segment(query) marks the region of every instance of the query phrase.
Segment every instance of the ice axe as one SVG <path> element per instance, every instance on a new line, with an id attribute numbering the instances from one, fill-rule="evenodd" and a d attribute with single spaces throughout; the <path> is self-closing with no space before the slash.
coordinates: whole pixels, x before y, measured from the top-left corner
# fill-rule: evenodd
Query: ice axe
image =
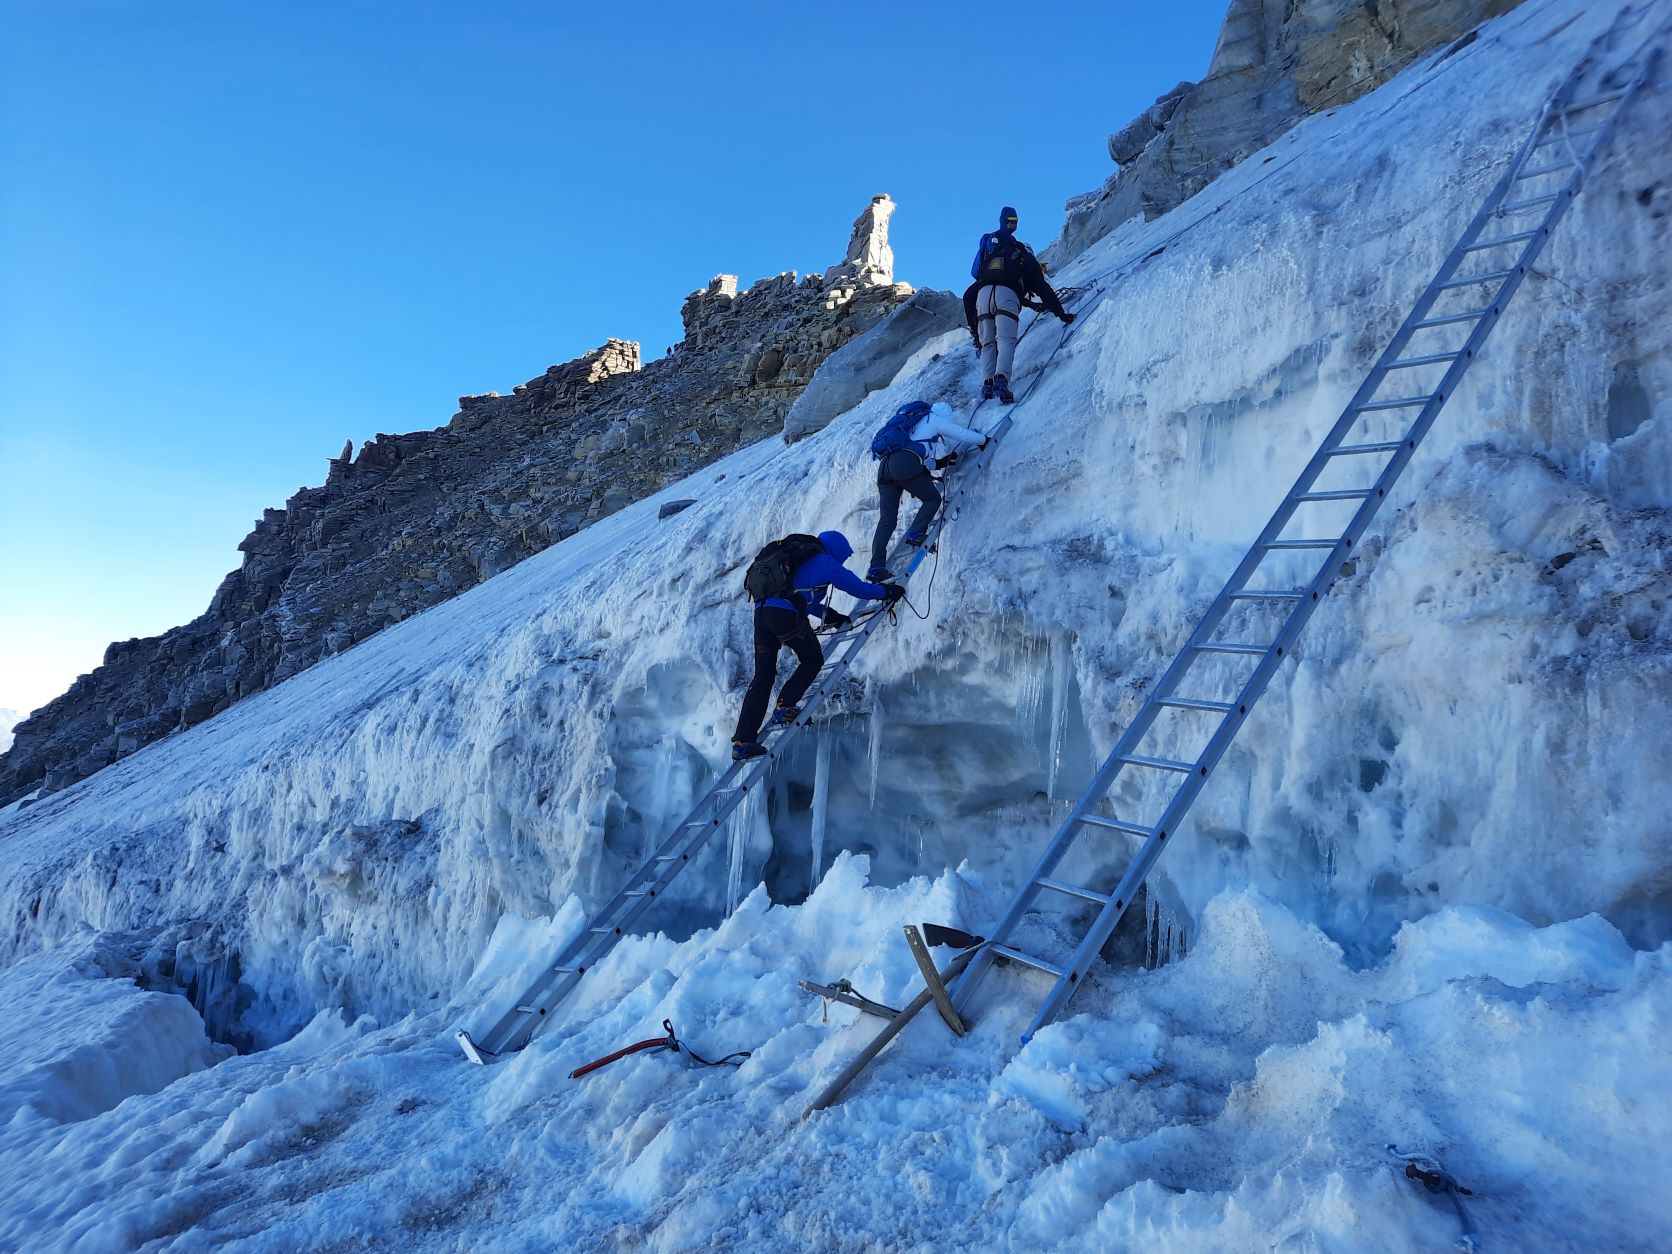
<path id="1" fill-rule="evenodd" d="M 946 946 L 959 950 L 974 948 L 984 943 L 985 938 L 956 928 L 925 922 L 921 927 L 922 936 L 929 946 Z"/>

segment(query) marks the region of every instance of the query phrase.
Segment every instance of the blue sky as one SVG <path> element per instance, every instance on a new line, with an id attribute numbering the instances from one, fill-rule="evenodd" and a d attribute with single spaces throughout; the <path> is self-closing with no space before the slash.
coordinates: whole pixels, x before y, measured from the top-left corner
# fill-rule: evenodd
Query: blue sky
<path id="1" fill-rule="evenodd" d="M 0 708 L 33 709 L 98 662 L 108 641 L 157 633 L 201 613 L 261 510 L 320 480 L 345 440 L 445 424 L 461 394 L 506 389 L 613 336 L 640 340 L 651 357 L 678 339 L 680 300 L 714 274 L 821 270 L 841 257 L 852 219 L 877 191 L 893 195 L 897 276 L 920 286 L 961 288 L 973 242 L 1004 202 L 1019 206 L 1023 237 L 1043 246 L 1058 230 L 1063 202 L 1111 172 L 1103 138 L 1177 81 L 1206 71 L 1224 0 L 1032 6 L 986 4 L 498 3 L 0 0 L 0 550 Z"/>

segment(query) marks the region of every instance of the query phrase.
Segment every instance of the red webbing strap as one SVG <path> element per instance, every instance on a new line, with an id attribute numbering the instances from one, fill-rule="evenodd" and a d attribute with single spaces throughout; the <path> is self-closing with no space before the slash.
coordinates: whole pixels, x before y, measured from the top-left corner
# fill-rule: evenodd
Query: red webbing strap
<path id="1" fill-rule="evenodd" d="M 570 1079 L 577 1079 L 634 1053 L 655 1049 L 670 1049 L 676 1052 L 683 1052 L 695 1061 L 705 1066 L 739 1065 L 750 1056 L 750 1051 L 737 1051 L 717 1061 L 712 1061 L 697 1054 L 679 1041 L 669 1020 L 663 1020 L 663 1027 L 667 1036 L 637 1042 L 577 1068 L 570 1073 Z"/>
<path id="2" fill-rule="evenodd" d="M 654 1049 L 679 1049 L 679 1044 L 665 1020 L 663 1025 L 669 1028 L 667 1037 L 653 1038 L 634 1043 L 573 1070 L 570 1074 L 570 1079 L 577 1079 L 634 1053 Z"/>

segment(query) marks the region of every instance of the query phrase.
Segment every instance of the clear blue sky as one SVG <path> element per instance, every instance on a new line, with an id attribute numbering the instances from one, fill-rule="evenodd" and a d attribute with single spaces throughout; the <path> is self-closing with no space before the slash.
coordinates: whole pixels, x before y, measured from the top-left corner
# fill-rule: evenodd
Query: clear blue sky
<path id="1" fill-rule="evenodd" d="M 1062 203 L 1111 173 L 1103 138 L 1176 82 L 1205 72 L 1225 0 L 1032 6 L 979 3 L 482 3 L 175 0 L 0 0 L 0 708 L 33 709 L 98 662 L 108 641 L 158 633 L 202 612 L 260 510 L 321 479 L 345 440 L 445 424 L 460 394 L 506 389 L 613 336 L 640 340 L 651 357 L 679 338 L 679 302 L 714 274 L 821 270 L 841 257 L 852 219 L 878 191 L 893 195 L 897 276 L 918 285 L 961 288 L 974 239 L 1005 201 L 1020 207 L 1023 237 L 1043 246 L 1060 228 Z"/>

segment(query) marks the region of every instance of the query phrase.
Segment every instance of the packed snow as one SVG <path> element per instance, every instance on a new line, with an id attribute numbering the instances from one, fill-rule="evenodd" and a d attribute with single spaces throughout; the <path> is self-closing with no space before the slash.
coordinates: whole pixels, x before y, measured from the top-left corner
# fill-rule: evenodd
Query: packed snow
<path id="1" fill-rule="evenodd" d="M 922 1014 L 830 1111 L 802 1111 L 878 1026 L 795 986 L 845 978 L 868 997 L 900 1006 L 922 986 L 899 929 L 928 920 L 983 932 L 1358 381 L 1557 84 L 1618 6 L 1529 0 L 1448 56 L 1432 55 L 1364 100 L 1310 119 L 1166 217 L 1122 227 L 1053 277 L 1093 285 L 1072 328 L 1040 323 L 1021 342 L 1015 427 L 969 480 L 938 551 L 911 583 L 914 614 L 877 633 L 840 708 L 777 763 L 773 787 L 707 847 L 649 921 L 590 974 L 530 1048 L 485 1070 L 466 1064 L 451 1033 L 501 1010 L 721 769 L 750 653 L 740 570 L 762 543 L 786 531 L 841 527 L 861 548 L 876 514 L 868 435 L 904 398 L 948 399 L 989 429 L 961 332 L 923 347 L 892 384 L 807 441 L 747 448 L 465 593 L 60 793 L 0 815 L 1 1249 L 464 1249 L 959 1248 L 1441 1250 L 1464 1232 L 1452 1201 L 1405 1178 L 1390 1146 L 1443 1161 L 1485 1249 L 1654 1249 L 1672 1225 L 1672 972 L 1667 729 L 1669 548 L 1668 102 L 1663 88 L 1639 101 L 1367 540 L 1157 869 L 1148 901 L 1062 1018 L 1019 1047 L 1041 978 L 1001 965 L 980 988 L 966 1039 Z M 572 1081 L 577 1065 L 660 1032 L 663 1019 L 701 1056 L 753 1051 L 737 1068 L 654 1050 Z M 1109 841 L 1078 850 L 1064 877 L 1112 884 L 1129 848 Z M 1030 918 L 1029 943 L 1060 953 L 1086 920 L 1071 913 Z M 699 502 L 658 522 L 663 499 Z"/>

